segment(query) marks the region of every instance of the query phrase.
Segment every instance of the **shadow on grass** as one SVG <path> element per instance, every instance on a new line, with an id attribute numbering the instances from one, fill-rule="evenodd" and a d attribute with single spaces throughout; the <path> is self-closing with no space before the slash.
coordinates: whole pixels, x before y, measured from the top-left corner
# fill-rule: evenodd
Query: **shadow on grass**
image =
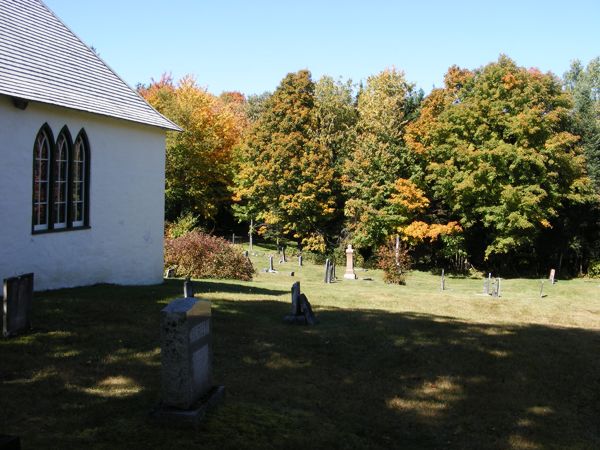
<path id="1" fill-rule="evenodd" d="M 289 293 L 289 291 L 262 288 L 244 284 L 242 284 L 243 282 L 233 280 L 229 281 L 217 280 L 193 280 L 195 293 L 230 293 L 251 294 L 273 296 L 277 296 Z M 165 279 L 164 283 L 168 286 L 180 290 L 183 294 L 183 284 L 184 280 Z"/>
<path id="2" fill-rule="evenodd" d="M 447 317 L 368 310 L 315 309 L 320 324 L 314 327 L 290 326 L 281 322 L 291 305 L 275 301 L 233 301 L 216 298 L 213 312 L 215 381 L 227 386 L 227 402 L 211 414 L 200 431 L 173 431 L 150 424 L 145 415 L 160 398 L 159 313 L 164 303 L 179 294 L 180 282 L 142 288 L 100 287 L 52 292 L 36 299 L 36 331 L 28 336 L 0 341 L 0 432 L 22 435 L 23 448 L 186 448 L 199 445 L 210 448 L 600 448 L 600 332 L 589 330 L 556 328 L 541 326 L 499 326 L 460 322 Z M 231 293 L 229 283 L 206 282 L 216 289 Z"/>

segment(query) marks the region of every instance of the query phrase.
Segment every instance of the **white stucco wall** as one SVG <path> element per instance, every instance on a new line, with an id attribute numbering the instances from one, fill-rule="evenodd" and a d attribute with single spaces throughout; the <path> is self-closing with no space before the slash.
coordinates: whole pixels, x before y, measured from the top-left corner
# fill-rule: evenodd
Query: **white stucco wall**
<path id="1" fill-rule="evenodd" d="M 165 132 L 157 128 L 42 104 L 30 103 L 26 110 L 19 110 L 13 106 L 11 98 L 0 96 L 0 279 L 24 273 L 35 272 L 35 290 L 105 283 L 128 284 L 152 284 L 161 282 L 163 273 L 163 245 Z M 44 122 L 49 124 L 55 139 L 65 124 L 74 139 L 82 127 L 87 132 L 90 148 L 90 229 L 32 234 L 32 185 L 33 147 L 36 136 Z"/>

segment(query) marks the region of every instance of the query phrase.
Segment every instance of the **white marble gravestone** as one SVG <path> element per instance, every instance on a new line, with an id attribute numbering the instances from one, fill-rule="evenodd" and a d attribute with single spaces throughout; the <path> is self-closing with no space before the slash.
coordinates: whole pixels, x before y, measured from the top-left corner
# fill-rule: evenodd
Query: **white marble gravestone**
<path id="1" fill-rule="evenodd" d="M 211 301 L 190 298 L 180 298 L 173 301 L 161 311 L 162 388 L 163 404 L 175 408 L 188 409 L 213 387 L 212 380 L 211 318 Z"/>
<path id="2" fill-rule="evenodd" d="M 345 279 L 353 279 L 353 280 L 357 279 L 357 276 L 354 270 L 354 251 L 351 244 L 349 244 L 346 250 L 346 270 L 344 276 Z"/>

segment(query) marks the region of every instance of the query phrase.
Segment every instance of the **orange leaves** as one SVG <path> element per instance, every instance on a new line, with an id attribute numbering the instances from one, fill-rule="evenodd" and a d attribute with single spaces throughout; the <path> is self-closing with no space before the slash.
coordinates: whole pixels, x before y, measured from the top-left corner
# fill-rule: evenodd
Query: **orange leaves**
<path id="1" fill-rule="evenodd" d="M 139 92 L 154 108 L 185 129 L 182 133 L 167 133 L 166 172 L 166 212 L 168 217 L 177 216 L 183 210 L 192 210 L 206 219 L 214 217 L 220 205 L 231 200 L 231 196 L 228 190 L 232 182 L 232 149 L 239 142 L 247 123 L 240 107 L 243 97 L 238 93 L 231 93 L 220 98 L 216 97 L 197 85 L 192 76 L 186 76 L 175 85 L 170 75 L 163 75 L 160 80 L 139 88 Z"/>
<path id="2" fill-rule="evenodd" d="M 419 213 L 424 211 L 429 205 L 429 199 L 425 196 L 424 192 L 415 185 L 412 181 L 400 177 L 395 184 L 396 193 L 393 193 L 390 199 L 390 203 L 399 207 L 403 210 L 409 213 Z"/>
<path id="3" fill-rule="evenodd" d="M 508 91 L 519 84 L 519 82 L 515 76 L 511 72 L 507 73 L 502 77 L 502 81 L 504 86 Z"/>
<path id="4" fill-rule="evenodd" d="M 399 230 L 403 237 L 402 239 L 416 244 L 426 240 L 433 241 L 437 240 L 441 235 L 451 235 L 461 233 L 463 229 L 458 222 L 452 221 L 445 224 L 430 224 L 420 221 L 415 221 L 405 227 L 400 227 Z"/>

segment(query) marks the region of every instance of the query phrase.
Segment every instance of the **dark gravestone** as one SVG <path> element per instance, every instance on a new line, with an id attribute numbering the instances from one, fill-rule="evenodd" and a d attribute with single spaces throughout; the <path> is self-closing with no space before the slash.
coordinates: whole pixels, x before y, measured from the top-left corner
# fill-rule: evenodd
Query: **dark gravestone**
<path id="1" fill-rule="evenodd" d="M 298 258 L 298 264 L 301 268 L 303 265 L 303 259 L 302 255 L 299 255 Z"/>
<path id="2" fill-rule="evenodd" d="M 291 291 L 291 295 L 292 307 L 291 314 L 293 315 L 297 315 L 301 314 L 300 299 L 300 293 L 301 295 L 300 286 L 300 282 L 295 282 L 292 286 Z"/>
<path id="3" fill-rule="evenodd" d="M 187 298 L 193 298 L 194 296 L 194 288 L 193 283 L 188 277 L 184 282 L 184 297 Z"/>
<path id="4" fill-rule="evenodd" d="M 269 267 L 268 272 L 272 273 L 276 272 L 273 265 L 273 257 L 271 254 L 269 257 Z"/>
<path id="5" fill-rule="evenodd" d="M 34 274 L 32 273 L 15 277 L 4 279 L 4 293 L 2 309 L 3 336 L 8 337 L 29 330 L 31 326 L 30 320 L 32 305 L 33 294 Z"/>
<path id="6" fill-rule="evenodd" d="M 303 314 L 308 325 L 313 325 L 317 324 L 317 321 L 312 310 L 312 308 L 305 294 L 300 294 L 300 301 L 302 314 Z"/>
<path id="7" fill-rule="evenodd" d="M 167 268 L 166 277 L 169 278 L 173 278 L 175 275 L 175 269 L 173 268 L 169 268 L 168 270 Z"/>
<path id="8" fill-rule="evenodd" d="M 248 250 L 246 250 L 243 252 L 243 256 L 247 258 L 249 257 L 249 253 Z"/>
<path id="9" fill-rule="evenodd" d="M 20 439 L 19 437 L 0 434 L 0 450 L 21 450 Z"/>
<path id="10" fill-rule="evenodd" d="M 325 271 L 324 282 L 327 283 L 331 283 L 331 261 L 328 257 L 326 260 L 325 267 Z"/>
<path id="11" fill-rule="evenodd" d="M 224 386 L 213 386 L 212 377 L 211 318 L 211 301 L 191 298 L 180 298 L 173 301 L 161 311 L 161 351 L 162 373 L 162 403 L 152 414 L 155 418 L 184 425 L 197 425 L 208 409 L 214 406 L 224 395 Z"/>
<path id="12" fill-rule="evenodd" d="M 305 294 L 302 294 L 300 290 L 300 282 L 296 282 L 292 286 L 291 290 L 292 306 L 291 314 L 284 317 L 284 322 L 292 324 L 313 325 L 318 323 L 315 317 L 310 304 Z"/>

